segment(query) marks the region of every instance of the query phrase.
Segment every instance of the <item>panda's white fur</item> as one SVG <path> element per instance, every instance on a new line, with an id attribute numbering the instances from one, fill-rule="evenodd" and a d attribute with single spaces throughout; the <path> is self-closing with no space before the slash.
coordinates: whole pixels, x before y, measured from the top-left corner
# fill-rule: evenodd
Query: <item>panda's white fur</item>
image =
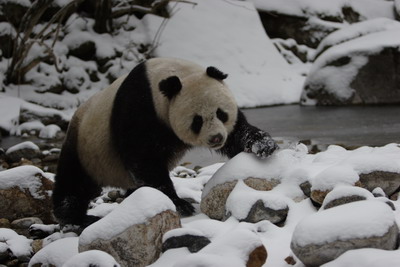
<path id="1" fill-rule="evenodd" d="M 233 130 L 237 115 L 237 105 L 233 95 L 223 81 L 219 81 L 208 76 L 203 67 L 188 61 L 177 59 L 163 59 L 158 58 L 147 61 L 148 71 L 148 76 L 151 84 L 153 99 L 158 116 L 168 125 L 170 126 L 181 140 L 191 145 L 208 147 L 208 141 L 210 137 L 221 132 L 225 140 L 230 132 Z M 178 76 L 182 84 L 182 89 L 180 93 L 170 101 L 165 96 L 161 94 L 158 86 L 159 82 L 171 76 Z M 194 115 L 199 115 L 204 119 L 204 124 L 202 130 L 199 134 L 195 134 L 189 129 Z M 228 114 L 229 119 L 225 124 L 216 118 L 215 113 L 219 107 Z"/>
<path id="2" fill-rule="evenodd" d="M 155 110 L 163 122 L 168 125 L 183 142 L 193 146 L 200 146 L 209 147 L 208 142 L 211 136 L 220 133 L 226 141 L 228 135 L 233 129 L 237 115 L 237 105 L 233 96 L 223 81 L 219 81 L 208 76 L 203 67 L 185 60 L 168 58 L 154 58 L 146 62 L 147 75 L 150 82 Z M 103 186 L 112 186 L 126 188 L 132 188 L 136 186 L 132 177 L 121 164 L 111 142 L 110 133 L 110 117 L 116 93 L 127 75 L 123 75 L 107 88 L 94 95 L 80 107 L 75 115 L 80 122 L 78 129 L 78 151 L 81 162 L 90 176 L 95 178 L 98 183 Z M 170 101 L 159 91 L 159 82 L 171 76 L 178 76 L 182 84 L 182 89 L 179 94 Z M 204 121 L 201 132 L 197 135 L 189 129 L 194 115 L 201 115 Z M 214 115 L 218 108 L 223 109 L 228 115 L 228 121 L 224 124 Z"/>

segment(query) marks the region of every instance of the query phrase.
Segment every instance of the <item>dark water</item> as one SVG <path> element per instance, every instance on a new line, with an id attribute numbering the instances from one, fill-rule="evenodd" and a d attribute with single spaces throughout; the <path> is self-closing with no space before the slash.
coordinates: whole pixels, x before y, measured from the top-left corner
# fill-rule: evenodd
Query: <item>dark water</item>
<path id="1" fill-rule="evenodd" d="M 252 109 L 244 110 L 249 122 L 269 132 L 272 136 L 292 140 L 311 140 L 323 144 L 342 144 L 348 146 L 381 146 L 390 143 L 400 143 L 400 105 L 392 106 L 366 106 L 344 107 L 303 107 L 296 105 L 281 106 L 258 109 Z"/>

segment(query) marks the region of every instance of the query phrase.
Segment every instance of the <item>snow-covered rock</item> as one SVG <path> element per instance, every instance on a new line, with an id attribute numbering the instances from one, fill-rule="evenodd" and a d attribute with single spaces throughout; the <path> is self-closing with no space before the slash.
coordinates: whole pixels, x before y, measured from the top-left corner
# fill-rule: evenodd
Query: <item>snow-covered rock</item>
<path id="1" fill-rule="evenodd" d="M 61 266 L 64 267 L 94 267 L 92 266 L 101 267 L 120 267 L 120 266 L 113 257 L 105 252 L 98 250 L 91 250 L 89 251 L 83 252 L 76 255 L 71 258 Z"/>
<path id="2" fill-rule="evenodd" d="M 381 17 L 346 26 L 346 28 L 332 33 L 322 40 L 315 51 L 314 60 L 325 51 L 331 47 L 368 34 L 389 30 L 394 29 L 400 29 L 400 22 L 387 18 Z"/>
<path id="3" fill-rule="evenodd" d="M 322 204 L 322 209 L 327 209 L 335 207 L 341 205 L 357 201 L 365 200 L 369 200 L 374 198 L 373 194 L 369 191 L 363 188 L 357 187 L 358 186 L 338 185 L 331 191 L 326 195 Z"/>
<path id="4" fill-rule="evenodd" d="M 279 194 L 268 192 L 259 191 L 248 187 L 242 180 L 238 181 L 238 182 L 226 201 L 226 217 L 233 216 L 240 221 L 255 223 L 263 220 L 267 220 L 275 224 L 280 224 L 284 222 L 287 216 L 289 209 L 285 197 L 283 197 Z"/>
<path id="5" fill-rule="evenodd" d="M 322 204 L 326 195 L 331 191 L 338 185 L 360 185 L 359 176 L 353 167 L 347 164 L 339 164 L 327 168 L 314 177 L 312 181 L 311 196 L 312 200 L 320 204 Z"/>
<path id="6" fill-rule="evenodd" d="M 74 256 L 78 254 L 78 247 L 79 237 L 65 237 L 67 238 L 60 239 L 53 242 L 43 248 L 37 253 L 33 256 L 29 263 L 29 267 L 44 266 L 55 266 L 60 267 L 70 259 Z"/>
<path id="7" fill-rule="evenodd" d="M 197 253 L 191 254 L 185 257 L 173 266 L 175 267 L 198 266 L 207 266 L 211 267 L 224 266 L 230 266 L 234 267 L 245 266 L 261 267 L 265 262 L 267 258 L 267 252 L 258 236 L 252 231 L 245 229 L 236 229 L 236 230 L 221 236 L 212 241 L 210 244 Z"/>
<path id="8" fill-rule="evenodd" d="M 252 0 L 259 11 L 265 28 L 269 36 L 275 38 L 293 38 L 299 43 L 308 45 L 310 47 L 317 47 L 321 40 L 330 33 L 351 23 L 382 17 L 392 19 L 394 19 L 393 6 L 393 2 L 369 0 L 334 0 L 321 2 L 317 0 L 271 0 L 267 1 L 261 0 Z"/>
<path id="9" fill-rule="evenodd" d="M 392 250 L 396 249 L 399 237 L 398 233 L 399 231 L 392 209 L 384 203 L 377 201 L 372 201 L 364 200 L 350 203 L 333 208 L 321 211 L 305 218 L 298 223 L 293 233 L 291 244 L 291 248 L 295 255 L 307 266 L 319 266 L 335 259 L 348 250 L 363 248 L 376 248 L 388 250 Z"/>
<path id="10" fill-rule="evenodd" d="M 13 146 L 6 150 L 6 160 L 10 163 L 14 163 L 19 162 L 22 158 L 27 159 L 31 159 L 39 157 L 41 155 L 41 151 L 37 145 L 30 141 L 26 141 Z"/>
<path id="11" fill-rule="evenodd" d="M 400 28 L 391 24 L 387 25 L 378 20 L 377 24 L 372 31 L 368 29 L 375 23 L 371 22 L 363 22 L 358 25 L 336 31 L 333 37 L 328 39 L 327 43 L 336 44 L 325 51 L 315 61 L 305 82 L 301 98 L 301 103 L 305 105 L 334 105 L 357 104 L 392 104 L 400 102 L 400 88 L 398 84 L 400 77 L 399 69 L 400 55 L 399 49 L 400 45 Z M 361 37 L 350 39 L 357 36 L 358 33 Z"/>
<path id="12" fill-rule="evenodd" d="M 8 259 L 16 258 L 22 262 L 28 262 L 32 255 L 32 251 L 31 246 L 32 241 L 24 236 L 17 234 L 14 230 L 4 228 L 0 228 L 0 258 L 3 258 L 0 262 L 4 262 Z"/>
<path id="13" fill-rule="evenodd" d="M 33 166 L 22 166 L 0 172 L 0 204 L 0 211 L 1 217 L 9 219 L 11 221 L 17 219 L 28 217 L 39 217 L 43 222 L 50 223 L 54 221 L 53 215 L 52 214 L 51 191 L 53 187 L 53 182 L 47 178 L 45 173 L 38 168 Z"/>
<path id="14" fill-rule="evenodd" d="M 170 230 L 181 226 L 179 217 L 175 206 L 169 198 L 158 190 L 147 187 L 142 187 L 138 189 L 127 198 L 116 208 L 105 217 L 84 229 L 79 239 L 79 251 L 82 252 L 95 249 L 101 250 L 106 252 L 113 256 L 122 266 L 145 266 L 155 261 L 160 256 L 162 245 L 162 238 L 163 234 Z"/>
<path id="15" fill-rule="evenodd" d="M 163 253 L 169 249 L 173 249 L 185 247 L 192 253 L 198 252 L 200 250 L 211 242 L 202 232 L 194 229 L 186 228 L 178 228 L 170 231 L 166 233 L 163 237 L 163 242 L 162 251 Z"/>
<path id="16" fill-rule="evenodd" d="M 42 128 L 39 133 L 39 138 L 46 139 L 52 139 L 56 138 L 57 134 L 61 132 L 61 128 L 57 125 L 53 124 L 49 125 L 48 125 Z"/>
<path id="17" fill-rule="evenodd" d="M 280 177 L 277 170 L 272 170 L 274 166 L 272 157 L 265 160 L 258 159 L 255 155 L 243 152 L 233 158 L 217 171 L 204 187 L 202 194 L 201 207 L 202 212 L 206 214 L 211 218 L 222 220 L 225 216 L 225 207 L 227 199 L 239 180 L 243 180 L 249 187 L 259 190 L 268 191 L 275 187 L 279 182 Z M 266 171 L 270 165 L 271 172 Z"/>

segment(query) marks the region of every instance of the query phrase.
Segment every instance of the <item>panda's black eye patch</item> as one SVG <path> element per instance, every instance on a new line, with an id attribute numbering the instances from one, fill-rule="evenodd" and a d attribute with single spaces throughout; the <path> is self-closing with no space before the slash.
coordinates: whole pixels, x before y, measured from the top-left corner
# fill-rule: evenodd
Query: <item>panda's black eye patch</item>
<path id="1" fill-rule="evenodd" d="M 201 116 L 197 115 L 196 114 L 193 118 L 192 124 L 191 125 L 191 129 L 195 134 L 199 134 L 203 125 L 203 118 Z"/>
<path id="2" fill-rule="evenodd" d="M 218 119 L 224 123 L 227 122 L 229 117 L 228 114 L 219 108 L 218 107 L 216 114 Z"/>

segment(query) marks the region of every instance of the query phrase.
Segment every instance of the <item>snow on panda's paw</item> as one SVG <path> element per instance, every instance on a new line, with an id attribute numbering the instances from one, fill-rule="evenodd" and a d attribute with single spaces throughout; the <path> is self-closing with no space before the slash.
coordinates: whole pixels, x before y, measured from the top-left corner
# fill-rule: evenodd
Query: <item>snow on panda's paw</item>
<path id="1" fill-rule="evenodd" d="M 275 141 L 273 140 L 269 134 L 263 131 L 259 130 L 247 134 L 247 141 L 245 147 L 245 152 L 253 153 L 259 157 L 263 159 L 271 155 L 275 150 L 279 148 Z"/>

